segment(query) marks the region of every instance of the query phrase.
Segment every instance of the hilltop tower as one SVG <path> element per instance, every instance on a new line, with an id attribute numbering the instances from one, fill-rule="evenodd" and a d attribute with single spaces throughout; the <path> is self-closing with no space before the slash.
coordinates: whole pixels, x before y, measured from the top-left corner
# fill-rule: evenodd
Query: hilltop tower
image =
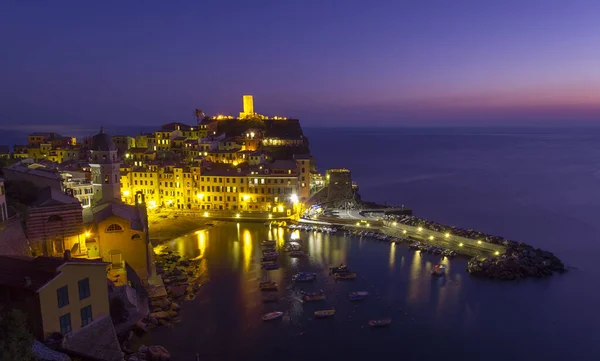
<path id="1" fill-rule="evenodd" d="M 92 137 L 90 151 L 91 155 L 90 164 L 92 179 L 93 198 L 92 205 L 94 206 L 100 203 L 115 201 L 120 202 L 120 162 L 117 156 L 117 149 L 111 137 L 107 134 L 101 128 L 100 132 Z"/>
<path id="2" fill-rule="evenodd" d="M 251 95 L 243 95 L 243 112 L 240 112 L 240 118 L 245 118 L 252 117 L 255 113 L 254 114 L 253 100 L 253 96 Z"/>

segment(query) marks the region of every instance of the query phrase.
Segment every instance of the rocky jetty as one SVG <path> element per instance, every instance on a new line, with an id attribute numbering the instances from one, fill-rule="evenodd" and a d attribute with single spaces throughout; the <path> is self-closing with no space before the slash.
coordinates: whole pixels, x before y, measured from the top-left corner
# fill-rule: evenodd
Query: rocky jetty
<path id="1" fill-rule="evenodd" d="M 499 256 L 485 258 L 483 259 L 475 257 L 468 261 L 467 270 L 471 275 L 504 280 L 512 280 L 529 277 L 542 277 L 551 276 L 554 272 L 563 273 L 566 269 L 562 261 L 550 252 L 537 249 L 525 244 L 520 243 L 508 246 L 505 253 Z"/>

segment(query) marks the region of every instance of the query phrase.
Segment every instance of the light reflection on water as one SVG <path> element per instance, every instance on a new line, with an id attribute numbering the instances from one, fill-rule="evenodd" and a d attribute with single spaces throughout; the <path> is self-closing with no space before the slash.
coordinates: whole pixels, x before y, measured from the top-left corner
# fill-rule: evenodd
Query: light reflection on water
<path id="1" fill-rule="evenodd" d="M 187 359 L 204 349 L 219 355 L 216 359 L 257 359 L 270 352 L 263 347 L 265 341 L 295 354 L 309 356 L 313 353 L 322 353 L 335 360 L 342 352 L 345 358 L 353 357 L 352 347 L 346 351 L 324 349 L 321 345 L 324 340 L 359 346 L 359 350 L 374 348 L 390 351 L 400 338 L 417 344 L 424 336 L 449 327 L 481 327 L 480 314 L 485 311 L 481 304 L 482 294 L 464 292 L 463 282 L 468 282 L 474 288 L 473 279 L 465 275 L 466 259 L 447 260 L 434 255 L 412 251 L 402 244 L 394 245 L 372 240 L 313 232 L 290 232 L 281 228 L 266 228 L 260 224 L 226 224 L 174 240 L 169 246 L 186 258 L 201 257 L 200 271 L 206 281 L 195 300 L 184 303 L 181 323 L 175 324 L 173 329 L 161 328 L 155 330 L 148 336 L 156 339 L 143 341 L 162 344 L 170 350 L 174 359 Z M 281 252 L 278 261 L 281 269 L 269 271 L 260 268 L 261 240 L 276 239 L 279 246 L 292 237 L 300 240 L 310 256 L 291 259 L 285 252 Z M 260 299 L 264 293 L 258 290 L 258 283 L 266 278 L 279 283 L 279 289 L 274 293 L 282 299 L 277 303 L 264 304 Z M 335 266 L 345 262 L 359 277 L 354 281 L 335 281 L 328 274 L 328 267 Z M 395 325 L 382 332 L 375 332 L 363 327 L 370 318 L 392 317 Z M 318 273 L 316 283 L 292 285 L 291 276 L 300 270 Z M 302 302 L 300 290 L 311 292 L 323 289 L 328 299 L 318 302 Z M 312 312 L 334 306 L 337 313 L 333 319 L 315 321 Z M 359 303 L 352 303 L 347 300 L 347 292 L 369 290 L 369 298 Z M 263 313 L 283 310 L 285 315 L 279 322 L 263 323 L 260 318 Z M 430 273 L 432 265 L 440 262 L 448 267 L 446 277 L 433 278 Z M 444 349 L 453 349 L 455 344 L 440 336 L 435 339 Z"/>

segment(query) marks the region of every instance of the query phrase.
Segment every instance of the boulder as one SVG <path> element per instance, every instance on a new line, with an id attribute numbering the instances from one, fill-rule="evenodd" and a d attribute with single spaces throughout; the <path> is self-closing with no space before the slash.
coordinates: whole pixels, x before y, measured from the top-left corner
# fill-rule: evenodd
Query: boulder
<path id="1" fill-rule="evenodd" d="M 151 318 L 155 318 L 159 320 L 168 318 L 170 317 L 168 312 L 164 311 L 159 311 L 161 312 L 155 312 L 150 314 L 149 317 Z"/>
<path id="2" fill-rule="evenodd" d="M 159 323 L 158 319 L 154 317 L 150 317 L 148 320 L 149 324 L 156 325 L 160 324 Z"/>
<path id="3" fill-rule="evenodd" d="M 176 298 L 185 296 L 186 286 L 175 286 L 169 288 L 169 292 Z"/>
<path id="4" fill-rule="evenodd" d="M 173 302 L 174 303 L 171 303 L 170 309 L 174 311 L 178 311 L 180 308 L 180 307 L 177 303 Z"/>
<path id="5" fill-rule="evenodd" d="M 138 321 L 136 324 L 136 328 L 141 331 L 146 332 L 147 330 L 147 324 L 141 321 Z"/>
<path id="6" fill-rule="evenodd" d="M 148 348 L 147 346 L 142 344 L 139 348 L 137 353 L 146 354 Z"/>
<path id="7" fill-rule="evenodd" d="M 153 345 L 148 347 L 146 354 L 147 356 L 147 360 L 152 361 L 170 361 L 171 357 L 170 353 L 163 347 L 157 345 Z"/>

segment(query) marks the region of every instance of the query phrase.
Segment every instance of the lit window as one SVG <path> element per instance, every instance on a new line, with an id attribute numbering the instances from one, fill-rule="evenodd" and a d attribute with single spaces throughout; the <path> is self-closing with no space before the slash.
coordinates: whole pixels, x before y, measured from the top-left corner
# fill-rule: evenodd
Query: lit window
<path id="1" fill-rule="evenodd" d="M 122 227 L 120 225 L 116 224 L 111 224 L 111 225 L 107 227 L 106 232 L 114 232 L 123 231 Z"/>

